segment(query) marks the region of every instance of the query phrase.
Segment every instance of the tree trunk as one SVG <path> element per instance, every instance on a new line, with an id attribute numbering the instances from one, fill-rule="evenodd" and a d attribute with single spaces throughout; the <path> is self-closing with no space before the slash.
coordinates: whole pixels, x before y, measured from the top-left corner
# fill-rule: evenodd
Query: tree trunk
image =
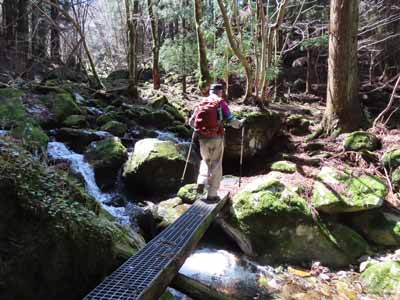
<path id="1" fill-rule="evenodd" d="M 16 38 L 16 29 L 17 9 L 17 5 L 16 7 L 17 2 L 14 0 L 4 0 L 2 7 L 3 21 L 3 25 L 5 29 L 6 46 L 7 48 L 11 48 L 15 46 Z"/>
<path id="2" fill-rule="evenodd" d="M 242 51 L 239 46 L 239 42 L 237 40 L 234 36 L 231 24 L 228 17 L 227 11 L 224 5 L 222 0 L 218 0 L 218 4 L 220 8 L 221 12 L 223 16 L 226 33 L 232 50 L 238 58 L 240 62 L 245 70 L 247 83 L 246 86 L 246 92 L 245 99 L 251 98 L 253 92 L 254 82 L 251 66 L 247 60 L 247 58 Z"/>
<path id="3" fill-rule="evenodd" d="M 196 31 L 198 44 L 198 62 L 200 71 L 199 86 L 200 90 L 204 93 L 208 88 L 212 81 L 212 79 L 208 69 L 208 64 L 206 48 L 206 42 L 204 38 L 201 26 L 203 22 L 202 7 L 202 0 L 194 0 L 194 11 L 196 27 Z"/>
<path id="4" fill-rule="evenodd" d="M 54 23 L 54 24 L 56 24 L 51 26 L 51 31 L 50 52 L 51 58 L 55 61 L 60 62 L 61 60 L 61 40 L 60 35 L 59 26 L 54 26 L 58 24 L 58 20 L 59 16 L 60 8 L 59 0 L 51 0 L 52 5 L 51 10 L 51 18 Z"/>
<path id="5" fill-rule="evenodd" d="M 327 105 L 322 123 L 323 128 L 327 134 L 337 134 L 341 132 L 348 132 L 359 128 L 362 121 L 362 113 L 358 96 L 358 69 L 357 46 L 358 18 L 359 0 L 331 0 L 330 17 L 329 49 L 328 72 Z"/>
<path id="6" fill-rule="evenodd" d="M 158 22 L 157 16 L 155 10 L 156 6 L 154 2 L 156 0 L 147 0 L 149 17 L 150 17 L 152 32 L 152 39 L 153 43 L 152 47 L 153 61 L 153 69 L 152 73 L 153 77 L 153 83 L 154 89 L 160 89 L 161 81 L 160 77 L 159 60 L 160 40 Z"/>
<path id="7" fill-rule="evenodd" d="M 16 70 L 19 74 L 26 71 L 26 66 L 28 58 L 29 50 L 29 15 L 28 10 L 29 12 L 28 6 L 29 0 L 18 0 L 18 10 L 17 33 L 17 66 Z"/>
<path id="8" fill-rule="evenodd" d="M 131 0 L 125 0 L 127 23 L 128 52 L 128 61 L 129 79 L 128 94 L 132 101 L 138 97 L 137 82 L 137 58 L 136 54 L 137 42 L 136 26 L 137 22 L 135 18 L 138 17 L 134 14 L 138 12 L 138 4 L 137 0 L 133 0 L 133 7 L 131 7 Z"/>

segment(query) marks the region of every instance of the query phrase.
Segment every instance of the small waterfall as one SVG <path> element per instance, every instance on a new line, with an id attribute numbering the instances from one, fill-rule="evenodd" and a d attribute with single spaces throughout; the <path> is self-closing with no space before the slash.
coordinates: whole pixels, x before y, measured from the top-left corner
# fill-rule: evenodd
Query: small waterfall
<path id="1" fill-rule="evenodd" d="M 129 221 L 129 217 L 125 215 L 125 208 L 118 208 L 110 206 L 104 204 L 104 202 L 110 201 L 110 200 L 117 195 L 113 194 L 103 193 L 97 185 L 95 179 L 94 171 L 91 165 L 85 160 L 83 155 L 74 152 L 67 148 L 65 144 L 58 142 L 50 142 L 48 145 L 48 154 L 49 158 L 65 160 L 71 163 L 71 169 L 74 173 L 82 176 L 85 182 L 85 186 L 88 193 L 90 195 L 102 204 L 103 208 L 118 219 L 122 223 L 127 224 Z"/>

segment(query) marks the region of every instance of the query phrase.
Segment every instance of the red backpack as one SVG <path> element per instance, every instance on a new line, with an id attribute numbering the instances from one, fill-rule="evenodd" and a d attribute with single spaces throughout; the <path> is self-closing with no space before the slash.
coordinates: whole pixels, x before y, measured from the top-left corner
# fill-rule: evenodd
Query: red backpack
<path id="1" fill-rule="evenodd" d="M 202 136 L 207 137 L 215 137 L 223 135 L 224 131 L 224 128 L 219 119 L 219 112 L 220 104 L 221 100 L 216 99 L 212 97 L 208 97 L 203 100 L 197 107 L 195 113 L 194 127 L 197 132 Z"/>

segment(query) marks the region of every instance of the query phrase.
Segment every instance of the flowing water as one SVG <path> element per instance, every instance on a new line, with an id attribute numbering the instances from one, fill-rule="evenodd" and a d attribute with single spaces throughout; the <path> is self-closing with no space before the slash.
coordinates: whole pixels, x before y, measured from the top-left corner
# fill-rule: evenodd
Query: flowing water
<path id="1" fill-rule="evenodd" d="M 258 299 L 258 296 L 268 300 L 269 292 L 262 284 L 265 279 L 269 282 L 270 288 L 274 288 L 279 280 L 278 276 L 273 268 L 268 266 L 261 266 L 243 256 L 234 253 L 234 252 L 216 248 L 205 248 L 197 249 L 185 262 L 180 271 L 180 273 L 197 280 L 210 287 L 218 291 L 237 299 L 248 300 Z"/>
<path id="2" fill-rule="evenodd" d="M 129 221 L 129 217 L 125 215 L 125 208 L 118 208 L 104 204 L 114 198 L 117 195 L 110 193 L 103 193 L 100 189 L 96 183 L 95 178 L 94 172 L 92 167 L 85 159 L 83 155 L 76 153 L 68 148 L 66 145 L 60 142 L 50 142 L 48 145 L 48 156 L 53 159 L 58 159 L 67 161 L 70 163 L 71 171 L 74 173 L 82 176 L 85 182 L 85 186 L 88 193 L 90 195 L 102 204 L 103 208 L 114 216 L 122 223 L 127 224 Z"/>

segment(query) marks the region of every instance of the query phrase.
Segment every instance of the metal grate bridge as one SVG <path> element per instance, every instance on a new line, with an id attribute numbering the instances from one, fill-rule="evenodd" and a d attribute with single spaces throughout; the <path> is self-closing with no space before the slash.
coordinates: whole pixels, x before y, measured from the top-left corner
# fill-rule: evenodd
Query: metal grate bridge
<path id="1" fill-rule="evenodd" d="M 221 199 L 218 203 L 208 204 L 201 200 L 196 201 L 191 208 L 150 242 L 134 256 L 129 259 L 98 286 L 87 295 L 83 300 L 158 300 L 180 269 L 187 257 L 199 241 L 206 231 L 209 226 L 228 199 L 229 192 L 225 191 L 221 191 L 219 195 Z"/>

